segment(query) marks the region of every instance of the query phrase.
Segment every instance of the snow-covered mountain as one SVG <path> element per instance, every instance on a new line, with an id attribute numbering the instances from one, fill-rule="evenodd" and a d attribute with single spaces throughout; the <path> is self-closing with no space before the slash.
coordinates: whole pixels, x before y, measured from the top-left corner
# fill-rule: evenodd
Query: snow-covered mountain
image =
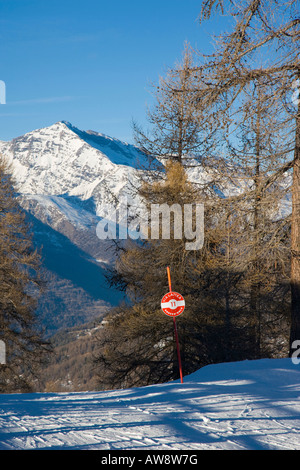
<path id="1" fill-rule="evenodd" d="M 109 241 L 99 239 L 96 234 L 96 227 L 101 215 L 101 207 L 106 203 L 112 203 L 116 198 L 131 197 L 131 188 L 137 184 L 138 173 L 149 166 L 144 154 L 134 146 L 92 131 L 81 131 L 64 120 L 45 128 L 32 131 L 9 142 L 0 141 L 0 154 L 7 158 L 12 165 L 17 190 L 20 194 L 22 206 L 27 210 L 33 223 L 36 241 L 43 249 L 44 264 L 48 270 L 49 286 L 46 304 L 42 301 L 41 312 L 45 325 L 51 330 L 62 326 L 71 326 L 75 323 L 90 319 L 118 302 L 122 295 L 108 288 L 105 282 L 103 268 L 112 262 L 113 254 Z M 59 320 L 63 315 L 64 321 Z"/>
<path id="2" fill-rule="evenodd" d="M 92 131 L 81 131 L 67 122 L 62 121 L 45 128 L 36 130 L 14 139 L 10 142 L 0 142 L 0 150 L 2 154 L 13 157 L 19 189 L 23 194 L 33 194 L 81 196 L 86 199 L 96 194 L 103 181 L 109 177 L 114 188 L 119 189 L 124 185 L 124 176 L 128 175 L 140 165 L 148 164 L 145 157 L 136 147 Z"/>
<path id="3" fill-rule="evenodd" d="M 63 222 L 68 222 L 72 227 L 88 232 L 90 228 L 95 236 L 95 226 L 101 215 L 101 206 L 129 193 L 130 184 L 135 182 L 138 171 L 148 164 L 146 158 L 136 147 L 92 131 L 81 131 L 67 122 L 63 121 L 42 129 L 36 130 L 14 139 L 10 142 L 0 142 L 0 154 L 4 155 L 12 163 L 18 190 L 23 197 L 23 205 L 40 220 L 64 234 Z M 71 236 L 68 230 L 67 237 Z"/>

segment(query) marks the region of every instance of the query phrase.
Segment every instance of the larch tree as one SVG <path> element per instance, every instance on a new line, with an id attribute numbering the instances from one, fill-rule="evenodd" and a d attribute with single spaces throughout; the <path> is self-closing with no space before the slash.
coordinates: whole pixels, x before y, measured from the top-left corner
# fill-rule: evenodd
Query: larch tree
<path id="1" fill-rule="evenodd" d="M 265 111 L 268 106 L 276 110 L 276 120 L 270 124 L 269 135 L 283 136 L 280 145 L 270 156 L 274 167 L 263 177 L 259 168 L 259 177 L 254 185 L 257 209 L 259 193 L 266 194 L 279 183 L 282 176 L 292 170 L 292 189 L 291 240 L 290 254 L 291 262 L 290 278 L 291 298 L 291 314 L 290 345 L 300 337 L 300 203 L 300 100 L 292 100 L 293 85 L 299 77 L 300 63 L 299 49 L 300 29 L 299 5 L 297 0 L 247 0 L 239 2 L 232 0 L 210 0 L 202 2 L 201 21 L 210 18 L 215 11 L 231 15 L 235 22 L 231 31 L 218 37 L 216 52 L 207 59 L 205 64 L 197 69 L 199 80 L 199 90 L 198 101 L 208 109 L 218 106 L 218 118 L 220 123 L 227 119 L 228 132 L 234 133 L 231 119 L 243 106 L 243 98 L 256 83 L 263 85 L 264 92 L 260 99 L 260 106 Z M 257 126 L 256 138 L 261 154 L 264 137 L 264 146 L 267 141 L 266 135 L 259 136 L 260 130 Z M 262 123 L 256 111 L 256 124 Z M 258 225 L 258 211 L 255 218 Z M 216 120 L 215 112 L 212 119 Z"/>
<path id="2" fill-rule="evenodd" d="M 280 130 L 281 122 L 277 120 L 278 107 L 276 101 L 270 101 L 265 98 L 264 83 L 256 81 L 245 88 L 243 104 L 237 125 L 239 130 L 230 146 L 230 158 L 234 160 L 244 175 L 246 186 L 242 192 L 242 196 L 231 202 L 231 217 L 235 216 L 241 221 L 239 229 L 236 233 L 236 240 L 242 248 L 241 252 L 242 256 L 237 256 L 235 261 L 239 263 L 244 274 L 242 288 L 245 292 L 249 292 L 248 311 L 256 332 L 255 339 L 257 355 L 267 354 L 265 345 L 269 342 L 273 349 L 272 353 L 282 354 L 282 343 L 287 348 L 289 302 L 288 304 L 289 254 L 289 234 L 290 221 L 285 212 L 281 213 L 281 205 L 286 196 L 287 184 L 283 178 L 271 179 L 284 162 L 282 155 L 285 143 L 284 133 Z M 270 178 L 273 184 L 267 184 Z M 275 338 L 278 338 L 277 347 Z"/>
<path id="3" fill-rule="evenodd" d="M 1 393 L 10 392 L 22 392 L 32 390 L 37 383 L 38 377 L 38 370 L 50 349 L 49 344 L 43 340 L 43 335 L 35 311 L 39 294 L 43 286 L 43 282 L 40 275 L 41 263 L 39 254 L 35 248 L 32 239 L 32 234 L 24 212 L 19 203 L 14 187 L 14 183 L 9 165 L 1 158 L 0 165 L 0 276 L 1 280 L 0 287 L 0 338 L 5 346 L 5 363 L 0 365 L 0 389 Z"/>
<path id="4" fill-rule="evenodd" d="M 193 73 L 193 55 L 188 44 L 184 49 L 182 61 L 174 67 L 168 69 L 165 77 L 161 77 L 158 85 L 153 85 L 153 105 L 147 109 L 147 119 L 150 126 L 146 131 L 134 122 L 133 128 L 136 145 L 147 155 L 152 159 L 157 158 L 166 160 L 170 159 L 180 162 L 186 167 L 197 165 L 215 143 L 217 131 L 211 133 L 206 124 L 205 109 L 195 106 L 195 94 L 199 86 L 197 75 Z"/>
<path id="5" fill-rule="evenodd" d="M 159 302 L 168 289 L 166 266 L 171 266 L 173 287 L 184 295 L 187 305 L 184 315 L 178 320 L 180 331 L 179 337 L 184 373 L 189 373 L 203 365 L 223 357 L 223 349 L 220 345 L 220 330 L 224 324 L 224 320 L 217 307 L 215 293 L 222 262 L 221 234 L 213 221 L 217 210 L 213 203 L 207 202 L 213 186 L 214 172 L 207 184 L 199 185 L 190 183 L 187 172 L 191 167 L 200 165 L 208 147 L 213 145 L 214 137 L 205 126 L 205 113 L 195 106 L 194 99 L 195 87 L 191 51 L 185 47 L 183 59 L 179 66 L 169 70 L 166 76 L 155 90 L 155 105 L 147 112 L 151 131 L 145 132 L 137 125 L 133 126 L 137 145 L 152 159 L 157 159 L 162 165 L 157 173 L 147 172 L 141 179 L 137 193 L 148 209 L 152 204 L 170 207 L 170 238 L 162 236 L 166 226 L 161 225 L 154 236 L 149 226 L 148 236 L 137 243 L 122 244 L 119 250 L 116 266 L 109 277 L 110 284 L 125 291 L 130 303 L 122 305 L 109 315 L 99 338 L 99 353 L 95 360 L 100 372 L 101 386 L 133 386 L 165 381 L 178 377 L 177 353 L 173 335 L 173 323 L 161 311 Z M 177 219 L 171 207 L 179 207 L 182 216 L 186 205 L 194 206 L 198 203 L 205 205 L 205 243 L 203 249 L 187 250 L 185 232 L 182 218 L 179 223 L 182 237 L 175 237 L 175 223 Z M 195 230 L 198 214 L 192 210 L 189 216 L 190 234 Z M 214 279 L 214 289 L 210 289 L 210 277 Z M 219 257 L 210 256 L 219 250 Z"/>
<path id="6" fill-rule="evenodd" d="M 179 377 L 177 351 L 175 342 L 173 321 L 161 311 L 160 302 L 162 298 L 168 291 L 167 266 L 171 267 L 172 287 L 184 296 L 186 303 L 185 312 L 177 319 L 180 350 L 184 376 L 209 363 L 225 360 L 226 325 L 220 298 L 215 293 L 220 290 L 220 279 L 224 271 L 223 232 L 214 222 L 216 207 L 205 204 L 205 239 L 202 246 L 194 250 L 187 250 L 185 245 L 191 241 L 182 227 L 183 237 L 176 237 L 175 218 L 178 214 L 171 212 L 176 205 L 181 208 L 203 202 L 205 196 L 188 181 L 186 171 L 180 162 L 172 160 L 166 163 L 166 176 L 159 181 L 144 183 L 140 190 L 146 205 L 167 205 L 170 209 L 170 237 L 163 237 L 165 219 L 162 219 L 159 229 L 159 236 L 151 237 L 152 233 L 138 243 L 130 242 L 120 252 L 116 265 L 109 278 L 112 285 L 125 291 L 129 301 L 114 309 L 105 319 L 105 323 L 97 338 L 98 344 L 95 362 L 99 377 L 99 386 L 103 388 L 139 386 L 168 381 Z M 197 224 L 197 214 L 191 212 L 191 222 Z M 181 217 L 180 224 L 184 223 Z"/>

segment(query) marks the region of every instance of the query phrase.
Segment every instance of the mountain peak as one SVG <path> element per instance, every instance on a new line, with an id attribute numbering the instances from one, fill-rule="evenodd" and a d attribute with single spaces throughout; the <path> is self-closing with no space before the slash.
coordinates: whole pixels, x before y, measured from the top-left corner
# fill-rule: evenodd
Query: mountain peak
<path id="1" fill-rule="evenodd" d="M 61 121 L 60 121 L 56 124 L 63 124 L 70 128 L 74 127 L 73 126 L 69 121 L 63 120 Z"/>
<path id="2" fill-rule="evenodd" d="M 86 144 L 97 151 L 101 152 L 105 156 L 113 163 L 119 165 L 123 165 L 132 167 L 136 169 L 142 169 L 149 168 L 149 162 L 147 156 L 136 146 L 99 132 L 92 130 L 81 130 L 68 121 L 62 120 L 49 127 L 59 131 L 66 128 L 73 132 L 75 134 Z"/>
<path id="3" fill-rule="evenodd" d="M 56 124 L 59 126 L 64 126 L 71 130 L 75 132 L 80 132 L 80 129 L 76 128 L 78 127 L 73 126 L 73 124 L 71 122 L 64 120 L 60 121 L 59 120 Z"/>

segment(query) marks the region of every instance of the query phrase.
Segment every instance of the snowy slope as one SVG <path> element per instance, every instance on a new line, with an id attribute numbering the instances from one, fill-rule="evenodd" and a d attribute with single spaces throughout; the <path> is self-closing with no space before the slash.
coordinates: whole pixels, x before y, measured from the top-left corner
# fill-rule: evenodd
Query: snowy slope
<path id="1" fill-rule="evenodd" d="M 0 449 L 6 450 L 37 449 L 71 449 L 142 450 L 146 449 L 170 451 L 175 450 L 300 450 L 300 365 L 294 365 L 290 359 L 268 359 L 256 361 L 247 361 L 206 366 L 190 376 L 184 378 L 184 383 L 174 382 L 133 389 L 102 392 L 87 392 L 52 394 L 48 393 L 0 395 Z"/>

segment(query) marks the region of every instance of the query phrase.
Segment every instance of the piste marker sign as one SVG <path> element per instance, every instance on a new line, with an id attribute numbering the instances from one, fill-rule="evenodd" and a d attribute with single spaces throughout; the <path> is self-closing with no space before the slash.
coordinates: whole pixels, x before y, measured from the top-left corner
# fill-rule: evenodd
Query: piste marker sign
<path id="1" fill-rule="evenodd" d="M 165 294 L 161 301 L 161 307 L 164 313 L 170 317 L 174 317 L 178 316 L 184 311 L 185 307 L 185 303 L 184 299 L 182 295 L 176 292 L 170 292 L 166 294 Z"/>

